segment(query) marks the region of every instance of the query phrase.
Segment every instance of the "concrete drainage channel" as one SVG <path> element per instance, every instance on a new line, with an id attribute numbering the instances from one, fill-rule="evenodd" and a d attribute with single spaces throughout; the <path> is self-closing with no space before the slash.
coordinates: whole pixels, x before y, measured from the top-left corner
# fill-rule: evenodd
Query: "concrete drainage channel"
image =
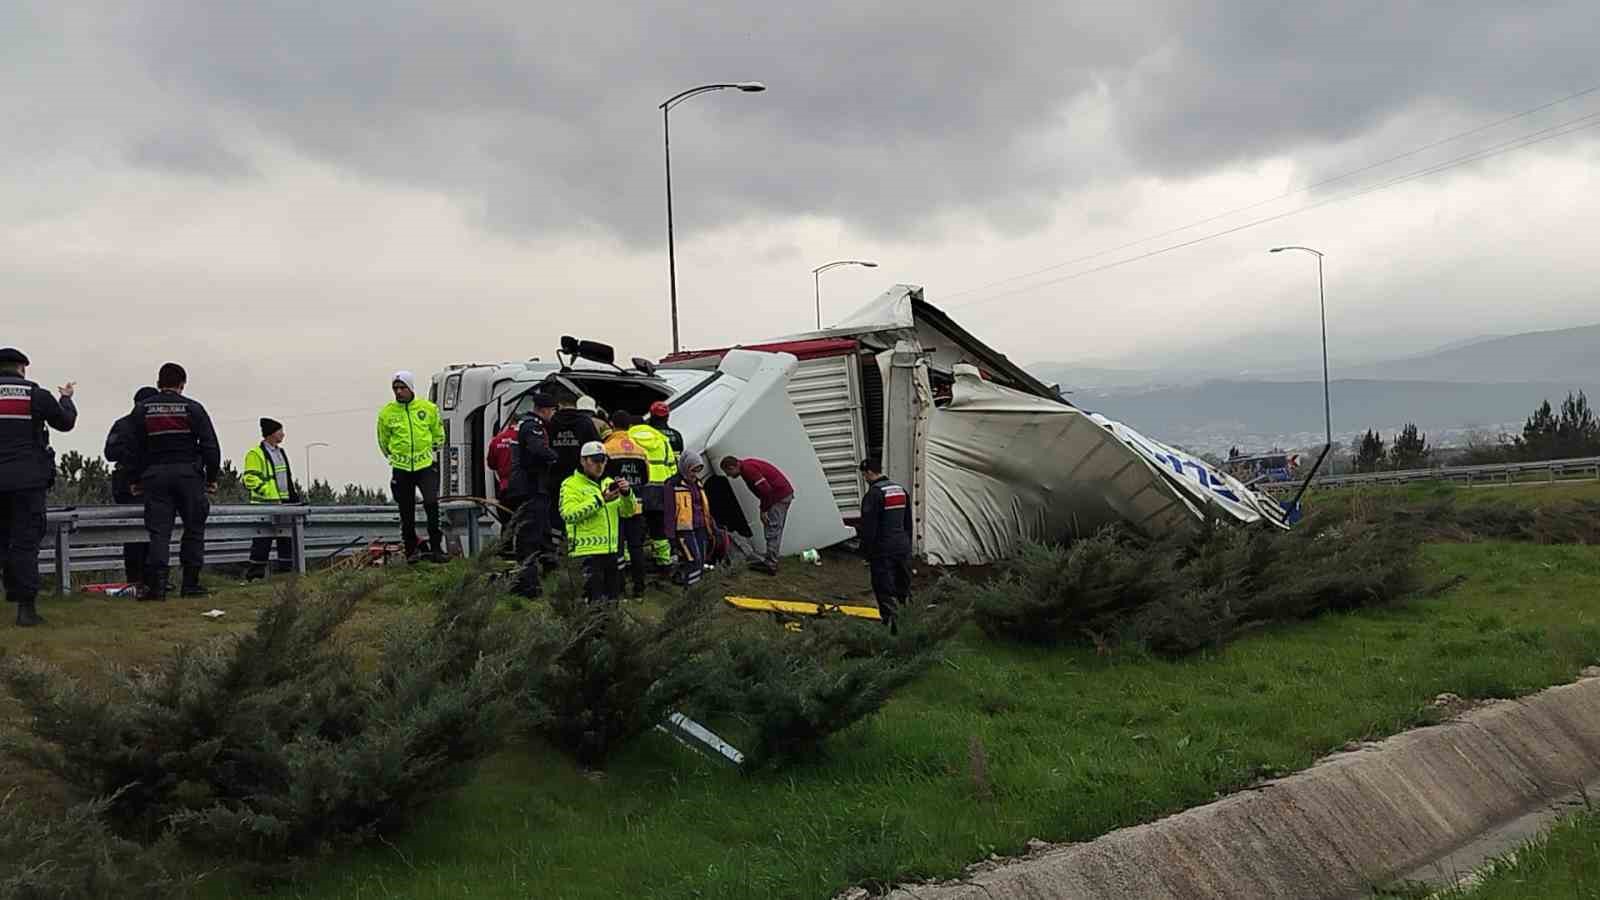
<path id="1" fill-rule="evenodd" d="M 961 880 L 897 888 L 889 896 L 895 900 L 1040 900 L 1044 898 L 1347 898 L 1368 896 L 1373 888 L 1406 879 L 1441 883 L 1514 846 L 1554 815 L 1548 810 L 1600 780 L 1600 678 L 1588 677 L 1525 698 L 1487 703 L 1443 724 L 1419 729 L 1327 758 L 1307 770 L 1149 824 L 1120 830 L 1090 842 L 1041 848 L 1022 859 L 976 868 Z"/>

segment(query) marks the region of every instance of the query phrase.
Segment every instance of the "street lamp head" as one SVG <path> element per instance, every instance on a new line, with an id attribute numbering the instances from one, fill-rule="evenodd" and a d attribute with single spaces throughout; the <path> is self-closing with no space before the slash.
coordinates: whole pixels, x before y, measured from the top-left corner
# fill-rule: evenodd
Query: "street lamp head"
<path id="1" fill-rule="evenodd" d="M 860 261 L 858 264 L 865 267 L 874 268 L 878 267 L 879 263 L 872 261 Z"/>
<path id="2" fill-rule="evenodd" d="M 1284 247 L 1274 247 L 1268 252 L 1275 253 L 1281 252 L 1290 248 Z"/>
<path id="3" fill-rule="evenodd" d="M 767 89 L 764 83 L 757 81 L 749 81 L 735 84 L 734 87 L 743 92 L 762 92 Z"/>

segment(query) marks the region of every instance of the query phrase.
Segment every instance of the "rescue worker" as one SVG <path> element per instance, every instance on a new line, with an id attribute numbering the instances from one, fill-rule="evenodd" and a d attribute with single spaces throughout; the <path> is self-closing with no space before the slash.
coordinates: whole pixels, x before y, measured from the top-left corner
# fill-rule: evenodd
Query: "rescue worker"
<path id="1" fill-rule="evenodd" d="M 403 370 L 395 373 L 391 381 L 394 399 L 381 408 L 377 418 L 377 437 L 379 448 L 391 467 L 391 490 L 399 508 L 404 548 L 409 563 L 423 558 L 416 527 L 415 511 L 416 495 L 421 491 L 429 538 L 427 558 L 435 562 L 446 562 L 449 558 L 444 552 L 439 509 L 439 472 L 435 462 L 435 450 L 444 443 L 443 425 L 436 406 L 430 401 L 416 395 L 414 374 Z"/>
<path id="2" fill-rule="evenodd" d="M 585 582 L 585 595 L 590 603 L 610 602 L 621 596 L 621 573 L 617 565 L 619 546 L 619 521 L 622 507 L 633 503 L 629 485 L 624 481 L 606 476 L 607 454 L 600 442 L 591 442 L 580 448 L 580 468 L 561 483 L 559 506 L 567 537 L 568 556 L 581 562 Z"/>
<path id="3" fill-rule="evenodd" d="M 549 516 L 550 470 L 558 458 L 550 446 L 546 428 L 556 409 L 555 401 L 541 393 L 536 393 L 532 399 L 533 413 L 520 419 L 514 451 L 514 463 L 508 488 L 508 496 L 516 501 L 514 543 L 516 558 L 523 564 L 512 592 L 528 598 L 538 597 L 542 592 L 541 578 L 544 571 L 553 567 Z"/>
<path id="4" fill-rule="evenodd" d="M 861 551 L 869 564 L 872 586 L 881 619 L 894 633 L 898 611 L 909 599 L 913 528 L 910 496 L 904 487 L 883 475 L 881 462 L 869 457 L 861 462 L 860 468 L 869 486 L 863 498 L 858 529 Z"/>
<path id="5" fill-rule="evenodd" d="M 559 388 L 554 388 L 559 407 L 546 425 L 551 448 L 558 458 L 550 473 L 553 488 L 551 500 L 551 518 L 554 523 L 562 520 L 559 510 L 559 488 L 571 474 L 580 470 L 580 449 L 590 441 L 599 442 L 600 438 L 589 412 L 579 409 L 578 404 L 583 398 Z"/>
<path id="6" fill-rule="evenodd" d="M 664 484 L 664 530 L 670 534 L 679 552 L 679 580 L 687 586 L 697 583 L 707 568 L 711 537 L 717 530 L 702 480 L 705 468 L 704 461 L 698 453 L 687 452 L 679 458 L 679 472 Z"/>
<path id="7" fill-rule="evenodd" d="M 632 489 L 633 496 L 637 499 L 649 484 L 649 465 L 647 456 L 629 435 L 629 429 L 639 421 L 636 417 L 624 410 L 611 413 L 612 429 L 602 443 L 608 454 L 606 474 L 611 477 L 626 480 Z M 631 511 L 622 513 L 620 521 L 621 542 L 626 554 L 627 569 L 631 577 L 632 590 L 625 599 L 642 600 L 646 584 L 646 536 L 648 528 L 642 506 L 636 502 L 631 505 Z"/>
<path id="8" fill-rule="evenodd" d="M 138 473 L 134 466 L 137 460 L 137 440 L 134 430 L 134 417 L 132 411 L 115 421 L 109 431 L 104 449 L 104 457 L 114 464 L 111 481 L 113 503 L 125 505 L 141 504 L 142 500 L 134 491 Z M 149 545 L 147 541 L 123 543 L 123 555 L 125 578 L 128 584 L 138 586 L 144 583 L 143 573 Z M 135 407 L 159 393 L 154 386 L 143 386 L 135 392 L 133 402 Z"/>
<path id="9" fill-rule="evenodd" d="M 299 501 L 288 456 L 281 448 L 285 435 L 282 423 L 266 417 L 259 419 L 262 441 L 244 454 L 241 480 L 248 491 L 250 504 L 290 504 Z M 245 578 L 249 581 L 265 577 L 272 548 L 276 542 L 278 556 L 277 571 L 286 572 L 292 568 L 294 559 L 293 539 L 287 535 L 278 537 L 257 537 L 252 540 L 249 563 Z"/>
<path id="10" fill-rule="evenodd" d="M 668 424 L 670 413 L 670 406 L 664 401 L 656 401 L 650 405 L 647 424 L 659 431 L 666 437 L 675 454 L 680 455 L 684 453 L 684 440 L 682 434 Z"/>
<path id="11" fill-rule="evenodd" d="M 730 480 L 736 477 L 743 478 L 747 488 L 758 498 L 765 541 L 763 557 L 751 566 L 770 575 L 777 575 L 779 556 L 788 513 L 794 494 L 792 486 L 782 471 L 769 462 L 755 458 L 741 459 L 732 455 L 721 458 L 719 466 Z"/>
<path id="12" fill-rule="evenodd" d="M 209 495 L 215 493 L 221 466 L 221 450 L 211 419 L 202 404 L 183 395 L 188 375 L 180 364 L 168 362 L 159 368 L 157 383 L 159 393 L 136 407 L 133 413 L 140 495 L 144 498 L 146 528 L 151 540 L 145 568 L 145 584 L 137 599 L 165 601 L 171 535 L 176 519 L 181 518 L 184 528 L 180 549 L 182 572 L 180 596 L 195 597 L 207 594 L 199 579 L 205 556 L 205 529 L 210 507 Z"/>
<path id="13" fill-rule="evenodd" d="M 650 539 L 649 554 L 659 569 L 671 567 L 672 551 L 668 533 L 663 530 L 662 511 L 664 507 L 662 488 L 666 481 L 678 473 L 677 456 L 669 440 L 661 431 L 646 423 L 636 423 L 628 429 L 629 437 L 646 453 L 650 480 L 639 496 L 645 510 Z"/>
<path id="14" fill-rule="evenodd" d="M 495 477 L 495 496 L 499 504 L 489 508 L 502 527 L 503 537 L 499 552 L 501 558 L 517 560 L 512 522 L 514 514 L 523 499 L 510 496 L 510 483 L 516 464 L 515 449 L 522 416 L 511 419 L 490 441 L 485 454 L 486 462 Z"/>
<path id="15" fill-rule="evenodd" d="M 26 627 L 44 624 L 35 607 L 40 584 L 38 554 L 46 529 L 46 495 L 55 475 L 53 459 L 49 451 L 47 426 L 66 433 L 74 427 L 78 415 L 73 399 L 76 384 L 69 382 L 58 389 L 59 399 L 25 377 L 29 359 L 16 348 L 0 348 L 0 553 L 0 578 L 7 600 L 17 605 L 16 625 Z"/>

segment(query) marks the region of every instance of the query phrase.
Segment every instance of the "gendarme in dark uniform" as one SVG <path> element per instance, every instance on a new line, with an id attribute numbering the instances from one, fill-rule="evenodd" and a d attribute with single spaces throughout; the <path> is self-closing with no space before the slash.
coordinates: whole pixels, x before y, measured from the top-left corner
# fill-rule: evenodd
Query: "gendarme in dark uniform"
<path id="1" fill-rule="evenodd" d="M 869 563 L 873 591 L 883 621 L 893 629 L 897 610 L 909 599 L 913 532 L 910 494 L 904 487 L 884 476 L 878 460 L 868 459 L 862 462 L 861 469 L 870 484 L 862 500 L 859 532 L 861 551 Z"/>
<path id="2" fill-rule="evenodd" d="M 54 462 L 49 450 L 47 426 L 65 432 L 73 429 L 77 416 L 71 383 L 61 389 L 60 400 L 24 376 L 29 359 L 15 348 L 0 349 L 0 547 L 3 584 L 7 600 L 18 605 L 16 624 L 25 627 L 43 623 L 37 613 L 36 601 L 39 588 L 38 553 L 46 528 L 46 493 L 54 478 Z"/>
<path id="3" fill-rule="evenodd" d="M 182 569 L 181 596 L 204 596 L 200 575 L 204 560 L 205 526 L 210 506 L 208 494 L 215 490 L 221 464 L 221 450 L 213 425 L 203 405 L 182 395 L 187 373 L 175 362 L 162 365 L 157 383 L 160 393 L 136 406 L 132 414 L 141 493 L 145 504 L 145 522 L 150 541 L 141 600 L 165 600 L 171 534 L 177 517 L 183 519 L 184 531 L 179 552 Z"/>

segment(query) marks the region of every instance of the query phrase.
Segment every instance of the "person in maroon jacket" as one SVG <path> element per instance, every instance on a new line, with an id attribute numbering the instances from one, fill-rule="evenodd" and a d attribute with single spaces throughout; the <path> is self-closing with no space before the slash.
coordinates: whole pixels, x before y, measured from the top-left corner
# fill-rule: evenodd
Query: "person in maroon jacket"
<path id="1" fill-rule="evenodd" d="M 721 458 L 719 466 L 728 479 L 741 478 L 759 501 L 765 541 L 764 557 L 751 565 L 769 574 L 777 574 L 779 554 L 788 512 L 794 496 L 793 487 L 782 471 L 769 462 L 755 458 L 741 459 L 732 455 Z"/>

